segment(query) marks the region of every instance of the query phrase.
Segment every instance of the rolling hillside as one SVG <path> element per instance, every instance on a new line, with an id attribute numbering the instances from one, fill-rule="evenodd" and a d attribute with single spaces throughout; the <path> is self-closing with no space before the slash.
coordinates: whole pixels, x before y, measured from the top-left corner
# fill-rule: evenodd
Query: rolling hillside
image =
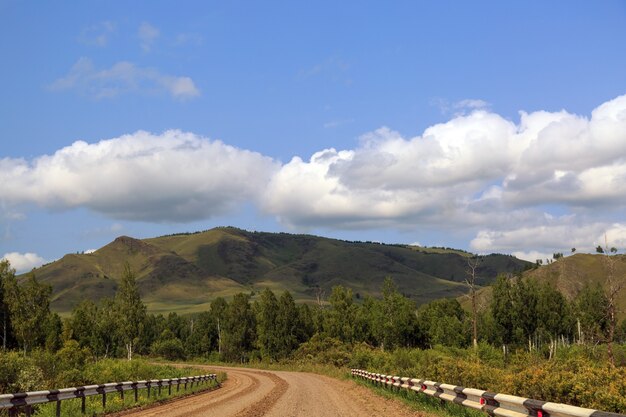
<path id="1" fill-rule="evenodd" d="M 178 311 L 182 313 L 206 309 L 210 300 L 218 296 L 231 296 L 238 292 L 259 291 L 267 287 L 277 291 L 288 289 L 299 301 L 313 301 L 319 288 L 328 296 L 333 285 L 342 285 L 352 288 L 357 297 L 379 294 L 384 277 L 391 275 L 403 293 L 420 303 L 442 297 L 458 296 L 466 291 L 463 281 L 465 274 L 467 254 L 461 251 L 421 248 L 412 246 L 343 241 L 313 236 L 278 233 L 251 232 L 229 227 L 189 234 L 180 234 L 140 240 L 125 236 L 119 237 L 109 244 L 90 254 L 70 254 L 57 261 L 34 270 L 38 279 L 53 286 L 53 309 L 64 314 L 82 300 L 113 296 L 125 262 L 129 263 L 135 273 L 144 300 L 152 312 Z M 505 255 L 490 255 L 485 258 L 480 271 L 481 285 L 490 283 L 499 272 L 514 272 L 529 266 L 527 262 Z"/>
<path id="2" fill-rule="evenodd" d="M 525 271 L 523 275 L 524 279 L 534 279 L 540 282 L 547 282 L 564 294 L 570 301 L 587 285 L 605 285 L 607 274 L 607 265 L 605 255 L 580 253 L 562 258 L 548 265 Z M 622 281 L 624 285 L 618 296 L 619 317 L 626 318 L 626 255 L 617 255 L 613 257 L 614 263 L 614 276 Z M 491 299 L 491 287 L 485 287 L 479 291 L 479 305 L 487 306 Z M 470 310 L 468 297 L 458 298 L 465 309 Z"/>

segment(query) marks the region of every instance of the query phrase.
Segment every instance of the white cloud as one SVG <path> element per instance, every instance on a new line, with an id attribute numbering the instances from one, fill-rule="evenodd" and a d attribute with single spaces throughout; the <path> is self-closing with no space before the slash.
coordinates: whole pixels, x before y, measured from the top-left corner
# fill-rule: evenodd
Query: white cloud
<path id="1" fill-rule="evenodd" d="M 273 160 L 256 153 L 226 145 L 221 142 L 178 131 L 168 131 L 156 136 L 142 131 L 92 144 L 79 141 L 50 155 L 45 155 L 30 161 L 6 158 L 0 160 L 0 200 L 6 204 L 33 203 L 52 209 L 65 209 L 84 207 L 116 219 L 162 222 L 182 222 L 207 218 L 229 212 L 244 202 L 256 199 L 277 167 Z"/>
<path id="2" fill-rule="evenodd" d="M 75 90 L 81 93 L 98 99 L 115 97 L 122 94 L 134 92 L 148 93 L 153 92 L 166 92 L 175 98 L 184 100 L 199 96 L 200 92 L 191 78 L 184 76 L 174 76 L 163 74 L 152 68 L 139 67 L 130 62 L 122 61 L 115 64 L 110 69 L 97 69 L 89 58 L 80 58 L 73 66 L 67 75 L 54 81 L 49 87 L 53 91 Z"/>
<path id="3" fill-rule="evenodd" d="M 2 258 L 10 261 L 11 267 L 15 269 L 17 273 L 21 273 L 29 271 L 44 264 L 46 261 L 45 259 L 34 253 L 24 253 L 12 252 L 4 254 Z"/>
<path id="4" fill-rule="evenodd" d="M 159 36 L 161 32 L 157 28 L 146 22 L 142 22 L 138 29 L 138 35 L 140 42 L 141 49 L 145 52 L 150 52 L 152 48 L 154 43 Z"/>
<path id="5" fill-rule="evenodd" d="M 519 121 L 512 121 L 482 108 L 482 103 L 472 102 L 465 105 L 479 109 L 427 128 L 420 136 L 406 137 L 386 127 L 364 135 L 355 149 L 324 149 L 307 158 L 295 157 L 283 166 L 267 157 L 176 130 L 157 136 L 142 132 L 92 144 L 81 142 L 31 161 L 7 158 L 0 160 L 0 208 L 27 201 L 49 208 L 85 207 L 117 219 L 153 221 L 189 221 L 229 212 L 244 202 L 254 201 L 266 213 L 277 217 L 284 224 L 297 229 L 322 228 L 364 229 L 368 228 L 431 229 L 471 239 L 470 248 L 479 252 L 505 252 L 549 254 L 574 248 L 589 250 L 602 243 L 604 234 L 620 249 L 626 246 L 626 229 L 622 215 L 626 209 L 626 94 L 598 106 L 588 118 L 563 111 L 522 113 Z M 172 83 L 168 88 L 182 94 L 190 87 L 186 82 Z M 132 67 L 105 71 L 116 74 L 115 79 L 124 79 L 123 74 L 133 74 Z M 70 77 L 65 82 L 74 85 L 79 82 Z"/>
<path id="6" fill-rule="evenodd" d="M 518 251 L 529 248 L 543 248 L 545 253 L 571 245 L 591 247 L 592 240 L 619 221 L 626 206 L 626 96 L 621 96 L 596 108 L 588 119 L 565 111 L 522 113 L 519 124 L 482 109 L 427 128 L 421 136 L 406 138 L 389 128 L 382 128 L 363 136 L 358 148 L 346 150 L 327 149 L 316 153 L 307 160 L 297 157 L 283 166 L 270 183 L 262 207 L 285 224 L 298 228 L 323 227 L 355 228 L 376 227 L 449 229 L 476 235 L 470 247 L 479 251 Z M 483 103 L 471 101 L 467 106 L 482 107 Z"/>
<path id="7" fill-rule="evenodd" d="M 547 216 L 541 225 L 520 227 L 500 230 L 480 230 L 470 244 L 471 248 L 479 252 L 509 252 L 526 260 L 535 255 L 537 250 L 544 254 L 558 252 L 569 253 L 572 248 L 576 248 L 577 252 L 594 252 L 598 245 L 602 246 L 615 247 L 623 252 L 626 247 L 626 223 L 612 223 L 600 222 L 588 219 L 579 219 L 575 216 L 568 216 L 561 218 L 551 218 Z M 521 254 L 526 252 L 520 248 L 532 248 L 536 249 L 523 257 Z"/>

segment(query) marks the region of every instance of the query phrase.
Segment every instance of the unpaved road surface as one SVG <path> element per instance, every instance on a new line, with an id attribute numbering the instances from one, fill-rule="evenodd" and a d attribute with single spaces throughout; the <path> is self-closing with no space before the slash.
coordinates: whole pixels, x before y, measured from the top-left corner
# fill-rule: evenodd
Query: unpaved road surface
<path id="1" fill-rule="evenodd" d="M 258 370 L 241 368 L 207 367 L 209 369 L 228 372 L 228 378 L 219 389 L 148 409 L 125 414 L 125 416 L 142 417 L 188 416 L 253 417 L 314 416 L 318 417 L 335 416 L 372 416 L 376 415 L 415 416 L 416 414 L 398 401 L 382 398 L 366 388 L 351 381 L 344 381 L 309 373 Z"/>

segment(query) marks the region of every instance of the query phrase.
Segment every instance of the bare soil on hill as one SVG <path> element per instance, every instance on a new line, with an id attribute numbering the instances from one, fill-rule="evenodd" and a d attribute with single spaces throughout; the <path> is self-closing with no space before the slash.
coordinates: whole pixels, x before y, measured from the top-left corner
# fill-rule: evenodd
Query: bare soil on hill
<path id="1" fill-rule="evenodd" d="M 214 415 L 240 417 L 317 416 L 321 417 L 340 416 L 369 416 L 376 415 L 415 416 L 416 413 L 400 402 L 395 400 L 383 398 L 352 381 L 344 381 L 316 374 L 279 371 L 268 371 L 240 368 L 206 367 L 212 370 L 222 370 L 228 373 L 228 378 L 223 384 L 222 388 L 149 409 L 124 414 L 128 416 L 141 417 L 188 416 L 192 417 Z"/>

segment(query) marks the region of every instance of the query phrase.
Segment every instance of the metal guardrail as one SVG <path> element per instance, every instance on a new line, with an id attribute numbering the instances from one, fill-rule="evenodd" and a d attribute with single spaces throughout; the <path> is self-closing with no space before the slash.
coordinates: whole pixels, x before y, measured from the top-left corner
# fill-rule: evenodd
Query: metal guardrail
<path id="1" fill-rule="evenodd" d="M 358 377 L 372 381 L 381 385 L 423 393 L 427 395 L 487 413 L 491 416 L 508 417 L 625 417 L 626 415 L 616 413 L 606 412 L 563 404 L 542 401 L 505 394 L 491 392 L 420 379 L 380 374 L 352 368 L 352 375 Z"/>
<path id="2" fill-rule="evenodd" d="M 189 383 L 192 389 L 194 382 L 198 385 L 216 379 L 215 373 L 206 375 L 166 379 L 118 382 L 60 389 L 56 390 L 38 391 L 0 395 L 0 410 L 8 409 L 10 417 L 17 416 L 21 408 L 24 410 L 27 416 L 31 416 L 33 405 L 56 402 L 56 416 L 61 417 L 61 401 L 71 399 L 82 398 L 81 409 L 83 415 L 86 411 L 86 396 L 102 395 L 102 406 L 106 409 L 107 393 L 119 393 L 123 401 L 125 391 L 134 391 L 134 401 L 138 402 L 138 389 L 147 389 L 147 394 L 149 398 L 151 389 L 157 389 L 159 396 L 163 387 L 167 387 L 170 395 L 174 384 L 179 392 L 181 384 L 186 390 Z"/>

